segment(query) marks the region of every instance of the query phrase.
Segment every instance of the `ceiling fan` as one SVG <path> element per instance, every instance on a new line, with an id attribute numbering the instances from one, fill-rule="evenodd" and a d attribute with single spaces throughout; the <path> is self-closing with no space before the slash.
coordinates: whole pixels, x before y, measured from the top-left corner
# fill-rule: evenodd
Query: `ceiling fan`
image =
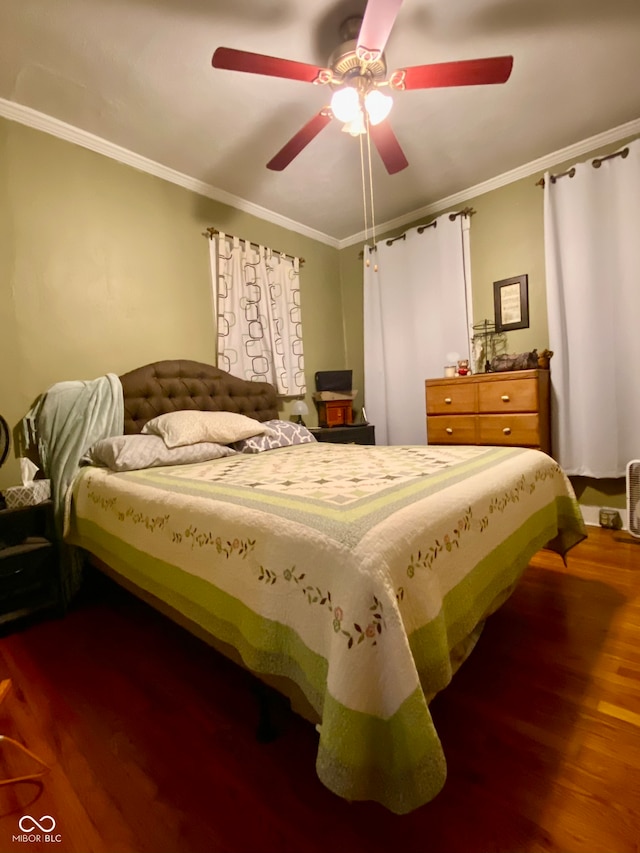
<path id="1" fill-rule="evenodd" d="M 387 77 L 384 49 L 403 0 L 368 0 L 363 18 L 350 18 L 343 24 L 342 35 L 346 40 L 331 56 L 327 68 L 290 60 L 219 46 L 213 54 L 212 65 L 216 68 L 290 79 L 328 86 L 334 90 L 330 105 L 325 107 L 297 132 L 267 164 L 268 169 L 280 171 L 288 166 L 334 117 L 343 122 L 343 129 L 355 136 L 364 133 L 369 134 L 389 174 L 397 173 L 407 166 L 408 162 L 387 118 L 393 100 L 382 91 L 387 87 L 393 91 L 503 83 L 508 80 L 513 66 L 513 56 L 505 56 L 423 65 L 397 69 Z"/>

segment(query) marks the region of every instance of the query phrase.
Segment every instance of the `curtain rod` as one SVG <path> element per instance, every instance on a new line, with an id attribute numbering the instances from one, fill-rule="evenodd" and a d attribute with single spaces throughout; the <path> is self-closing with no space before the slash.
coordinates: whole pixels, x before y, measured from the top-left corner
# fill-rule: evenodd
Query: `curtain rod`
<path id="1" fill-rule="evenodd" d="M 594 159 L 591 164 L 595 168 L 600 168 L 603 162 L 618 157 L 625 159 L 629 153 L 629 147 L 626 147 L 620 151 Z M 575 166 L 565 172 L 550 176 L 551 183 L 555 183 L 559 178 L 567 176 L 573 178 L 576 172 Z M 543 176 L 536 182 L 536 186 L 540 186 L 544 188 L 545 184 L 545 180 Z"/>
<path id="2" fill-rule="evenodd" d="M 420 234 L 424 232 L 427 228 L 437 227 L 437 219 L 429 223 L 424 225 L 418 226 L 416 230 Z M 407 234 L 405 232 L 395 237 L 385 240 L 387 246 L 391 246 L 395 241 L 406 239 Z"/>
<path id="3" fill-rule="evenodd" d="M 449 220 L 454 221 L 459 216 L 473 216 L 476 212 L 472 207 L 467 207 L 462 210 L 454 213 L 449 213 Z M 437 227 L 437 219 L 435 219 L 431 222 L 417 227 L 417 231 L 420 235 L 428 228 L 433 227 Z M 395 237 L 385 240 L 386 245 L 390 246 L 396 241 L 406 239 L 407 231 Z M 359 258 L 364 258 L 364 249 L 359 252 Z M 377 245 L 371 246 L 369 250 L 377 250 Z"/>
<path id="4" fill-rule="evenodd" d="M 212 239 L 221 233 L 219 230 L 214 227 L 207 227 L 205 232 L 202 232 L 202 236 Z M 290 258 L 295 260 L 295 256 L 286 253 L 271 249 L 269 250 L 281 256 Z M 254 242 L 250 242 L 250 245 L 255 248 L 260 248 L 260 244 Z M 304 258 L 299 258 L 299 265 L 302 266 L 306 263 Z M 225 236 L 234 237 L 234 235 L 230 235 L 225 232 Z M 242 237 L 237 239 L 243 239 Z"/>

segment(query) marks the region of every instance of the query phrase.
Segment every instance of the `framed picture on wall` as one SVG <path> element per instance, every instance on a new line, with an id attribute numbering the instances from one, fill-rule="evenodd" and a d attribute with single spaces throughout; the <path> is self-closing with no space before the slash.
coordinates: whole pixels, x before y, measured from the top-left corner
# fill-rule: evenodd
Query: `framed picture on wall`
<path id="1" fill-rule="evenodd" d="M 494 282 L 495 328 L 497 332 L 504 332 L 529 327 L 528 284 L 528 275 L 521 275 Z"/>

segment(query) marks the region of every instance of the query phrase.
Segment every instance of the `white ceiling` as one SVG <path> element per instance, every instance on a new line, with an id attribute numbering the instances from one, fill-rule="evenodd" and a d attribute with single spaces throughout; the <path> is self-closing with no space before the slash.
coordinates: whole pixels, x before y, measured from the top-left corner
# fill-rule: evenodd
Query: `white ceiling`
<path id="1" fill-rule="evenodd" d="M 281 173 L 266 170 L 265 164 L 328 100 L 327 87 L 211 68 L 214 48 L 224 46 L 322 65 L 340 41 L 339 26 L 344 17 L 364 10 L 364 0 L 173 0 L 2 0 L 0 7 L 0 98 L 41 112 L 222 191 L 222 198 L 238 197 L 340 242 L 363 230 L 363 207 L 358 140 L 342 133 L 335 120 Z M 374 151 L 375 216 L 381 224 L 449 197 L 564 148 L 640 118 L 640 0 L 404 0 L 385 50 L 388 69 L 436 62 L 513 54 L 514 69 L 507 84 L 395 93 L 390 121 L 411 165 L 404 171 L 389 177 Z"/>

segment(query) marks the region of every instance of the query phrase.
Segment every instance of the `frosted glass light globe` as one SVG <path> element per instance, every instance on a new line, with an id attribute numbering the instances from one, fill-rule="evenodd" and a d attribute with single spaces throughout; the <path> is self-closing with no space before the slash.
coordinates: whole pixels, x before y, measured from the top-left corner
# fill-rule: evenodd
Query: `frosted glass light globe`
<path id="1" fill-rule="evenodd" d="M 358 93 L 354 88 L 347 86 L 334 92 L 331 101 L 331 109 L 334 115 L 339 121 L 347 123 L 355 119 L 360 106 Z"/>
<path id="2" fill-rule="evenodd" d="M 383 121 L 388 116 L 393 104 L 393 99 L 389 96 L 384 94 L 377 89 L 372 89 L 365 97 L 365 106 L 369 116 L 369 120 L 372 125 L 376 125 Z"/>

